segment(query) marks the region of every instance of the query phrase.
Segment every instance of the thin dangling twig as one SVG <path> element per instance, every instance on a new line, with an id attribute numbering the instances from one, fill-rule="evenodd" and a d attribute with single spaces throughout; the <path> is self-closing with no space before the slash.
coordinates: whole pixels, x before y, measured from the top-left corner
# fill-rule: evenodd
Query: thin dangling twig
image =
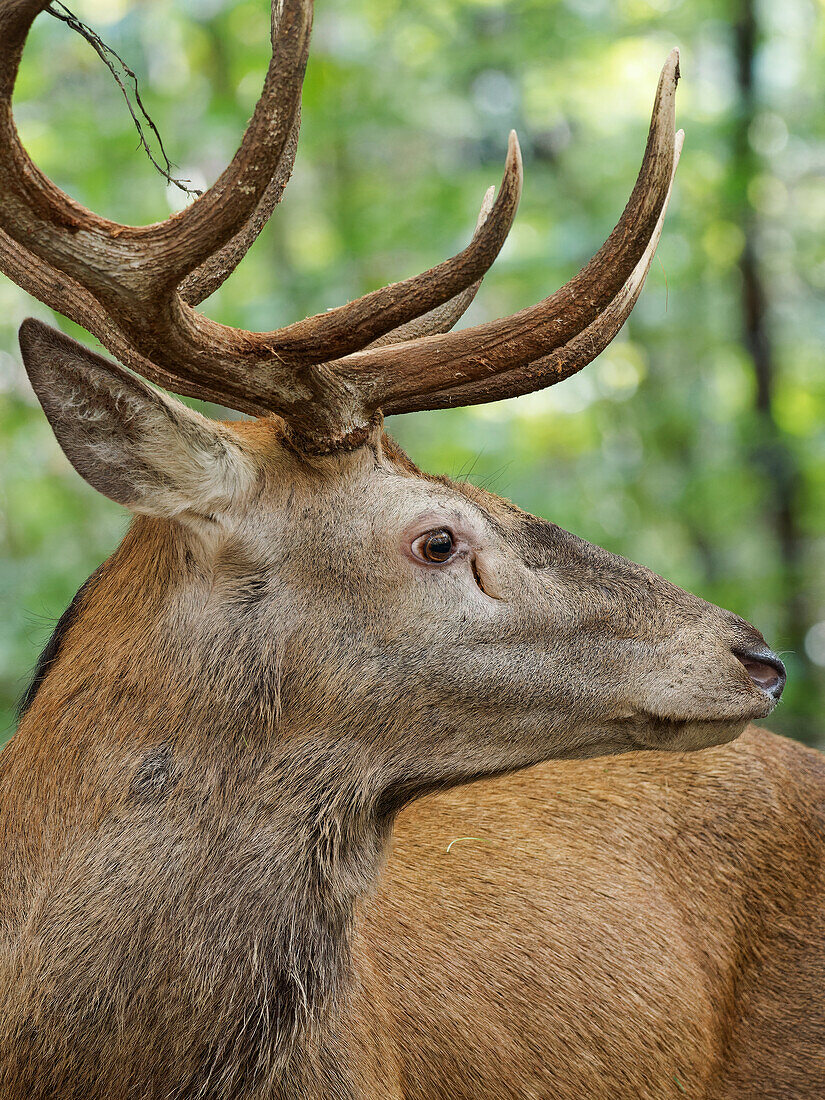
<path id="1" fill-rule="evenodd" d="M 52 0 L 51 4 L 44 10 L 57 19 L 65 23 L 84 38 L 95 50 L 112 75 L 121 90 L 140 139 L 140 143 L 151 163 L 166 180 L 189 196 L 197 198 L 203 193 L 186 185 L 191 181 L 173 177 L 172 170 L 175 166 L 168 157 L 158 128 L 146 110 L 140 95 L 137 75 L 114 49 L 106 44 L 95 32 L 81 21 L 59 0 Z M 140 115 L 154 135 L 163 160 L 162 164 L 157 160 L 147 140 Z M 137 110 L 133 107 L 128 89 L 116 67 L 116 62 L 133 84 L 133 93 Z"/>

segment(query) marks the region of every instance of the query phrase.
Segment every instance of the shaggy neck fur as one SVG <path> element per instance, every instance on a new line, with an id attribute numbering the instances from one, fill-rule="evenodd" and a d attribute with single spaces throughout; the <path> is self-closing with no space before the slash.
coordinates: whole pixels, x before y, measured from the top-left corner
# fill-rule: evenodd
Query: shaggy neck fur
<path id="1" fill-rule="evenodd" d="M 391 823 L 381 806 L 384 787 L 355 739 L 289 726 L 274 674 L 256 649 L 246 673 L 221 661 L 219 638 L 208 653 L 190 636 L 188 652 L 171 652 L 150 597 L 130 589 L 120 565 L 125 546 L 96 579 L 93 597 L 82 597 L 9 749 L 0 758 L 0 796 L 16 800 L 34 828 L 13 842 L 24 849 L 7 860 L 5 928 L 39 921 L 42 938 L 61 942 L 69 965 L 46 976 L 28 961 L 28 1018 L 39 1023 L 30 1035 L 6 1036 L 0 1078 L 19 1082 L 8 1096 L 64 1094 L 70 1080 L 101 1081 L 101 1098 L 121 1080 L 100 1075 L 101 1058 L 125 1078 L 151 1083 L 145 1095 L 218 1097 L 318 1097 L 319 1080 L 337 1097 L 347 1097 L 346 1058 L 337 1057 L 339 1019 L 350 983 L 352 930 L 356 907 L 378 875 Z M 32 1046 L 52 1018 L 63 1049 L 45 1082 Z M 181 564 L 165 545 L 155 547 L 154 566 L 173 587 Z M 65 911 L 84 912 L 82 932 L 59 917 Z M 21 862 L 31 868 L 27 886 L 12 877 Z M 10 939 L 9 958 L 26 948 Z M 37 817 L 43 804 L 56 808 L 48 818 Z"/>

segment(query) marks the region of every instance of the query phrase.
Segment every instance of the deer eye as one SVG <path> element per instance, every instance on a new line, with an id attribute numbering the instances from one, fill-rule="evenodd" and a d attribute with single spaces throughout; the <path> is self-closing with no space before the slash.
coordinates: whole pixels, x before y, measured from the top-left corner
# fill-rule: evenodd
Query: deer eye
<path id="1" fill-rule="evenodd" d="M 452 533 L 445 529 L 439 529 L 427 533 L 419 537 L 412 545 L 413 552 L 424 561 L 434 564 L 443 564 L 451 559 L 455 551 L 455 542 Z"/>

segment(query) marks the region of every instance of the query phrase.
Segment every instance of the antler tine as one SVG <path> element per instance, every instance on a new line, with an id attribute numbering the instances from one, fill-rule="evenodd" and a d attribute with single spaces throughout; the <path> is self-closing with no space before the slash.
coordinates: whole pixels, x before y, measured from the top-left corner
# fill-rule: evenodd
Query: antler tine
<path id="1" fill-rule="evenodd" d="M 279 13 L 273 0 L 273 57 L 262 93 L 237 155 L 216 183 L 189 208 L 163 222 L 143 227 L 125 226 L 96 215 L 66 195 L 35 167 L 19 141 L 10 106 L 17 72 L 30 25 L 50 0 L 2 0 L 0 7 L 0 183 L 4 195 L 0 204 L 0 228 L 41 261 L 64 273 L 120 309 L 138 308 L 146 317 L 147 303 L 164 303 L 181 280 L 244 229 L 283 162 L 283 154 L 293 130 L 307 55 L 312 18 L 312 0 L 281 0 Z"/>
<path id="2" fill-rule="evenodd" d="M 227 396 L 204 376 L 184 378 L 151 360 L 151 339 L 141 340 L 135 329 L 152 328 L 156 318 L 150 299 L 163 297 L 160 273 L 169 274 L 158 248 L 150 251 L 148 269 L 143 245 L 154 233 L 177 222 L 178 214 L 155 226 L 127 227 L 100 217 L 65 194 L 37 169 L 20 143 L 12 113 L 12 97 L 20 61 L 31 24 L 50 0 L 0 0 L 0 270 L 37 298 L 89 330 L 122 361 L 146 377 L 174 391 L 222 403 Z M 275 166 L 273 176 L 245 225 L 236 206 L 238 231 L 208 263 L 193 273 L 186 290 L 199 300 L 215 289 L 248 248 L 281 195 L 289 175 L 297 141 L 300 88 L 311 22 L 311 0 L 284 0 L 279 11 L 292 14 L 291 24 L 275 18 L 279 9 L 273 5 L 273 53 L 283 31 L 294 28 L 296 13 L 304 17 L 298 80 L 272 81 L 272 64 L 268 78 L 269 93 L 293 108 L 284 149 L 279 150 L 279 142 L 269 149 L 269 159 Z M 242 411 L 265 414 L 270 406 L 242 393 L 236 386 L 234 405 Z M 255 116 L 270 114 L 271 103 L 259 102 Z M 163 339 L 164 324 L 158 323 L 156 335 Z M 282 94 L 288 84 L 295 91 L 291 97 Z M 220 240 L 211 242 L 210 251 L 220 248 Z"/>
<path id="3" fill-rule="evenodd" d="M 522 395 L 544 389 L 573 375 L 595 359 L 613 340 L 630 314 L 642 290 L 660 238 L 684 139 L 684 132 L 680 130 L 676 135 L 674 161 L 670 187 L 656 227 L 643 255 L 630 277 L 606 309 L 583 331 L 562 347 L 523 367 L 464 385 L 444 390 L 432 395 L 398 400 L 383 410 L 388 414 L 479 404 Z"/>
<path id="4" fill-rule="evenodd" d="M 367 346 L 369 348 L 403 342 L 448 331 L 457 323 L 474 299 L 483 279 L 479 279 L 465 290 L 443 304 L 408 322 L 393 329 Z M 474 237 L 484 224 L 493 206 L 495 188 L 491 186 L 485 194 L 476 224 Z"/>
<path id="5" fill-rule="evenodd" d="M 238 265 L 267 223 L 275 208 L 280 202 L 292 172 L 297 149 L 300 126 L 300 105 L 297 110 L 292 130 L 277 169 L 253 213 L 239 232 L 228 241 L 221 249 L 183 279 L 178 289 L 183 300 L 193 306 L 199 304 L 217 290 Z"/>
<path id="6" fill-rule="evenodd" d="M 280 190 L 285 186 L 291 170 L 291 161 L 284 154 L 293 138 L 297 141 L 296 119 L 309 49 L 313 10 L 313 0 L 272 0 L 271 13 L 272 55 L 261 95 L 233 160 L 215 183 L 191 205 L 174 217 L 147 229 L 152 249 L 161 250 L 163 266 L 158 283 L 168 290 L 178 286 L 183 278 L 228 245 L 225 260 L 233 254 L 232 242 L 239 234 L 244 242 L 250 220 L 257 221 L 258 209 L 267 190 L 272 188 L 267 203 L 275 198 L 268 212 L 264 204 L 262 227 L 280 197 L 278 181 L 285 174 Z M 256 235 L 253 229 L 247 249 Z"/>
<path id="7" fill-rule="evenodd" d="M 207 389 L 214 401 L 248 412 L 278 412 L 293 424 L 307 447 L 315 437 L 324 451 L 361 438 L 375 410 L 364 416 L 360 391 L 325 365 L 326 361 L 364 347 L 372 340 L 427 313 L 420 330 L 427 333 L 451 326 L 472 298 L 464 292 L 479 282 L 500 251 L 514 219 L 523 185 L 521 153 L 515 133 L 511 133 L 501 187 L 486 216 L 487 192 L 474 236 L 464 250 L 424 273 L 380 289 L 351 302 L 273 332 L 257 333 L 227 328 L 195 312 L 176 294 L 164 316 L 153 318 L 150 326 L 128 330 L 136 351 L 176 377 L 175 391 L 200 396 Z"/>
<path id="8" fill-rule="evenodd" d="M 159 385 L 207 400 L 221 399 L 212 387 L 185 381 L 155 365 L 139 353 L 87 287 L 72 275 L 87 276 L 88 270 L 72 271 L 76 252 L 53 251 L 51 245 L 38 256 L 29 250 L 36 245 L 31 223 L 35 211 L 45 209 L 51 224 L 39 227 L 48 232 L 68 228 L 70 238 L 80 230 L 105 231 L 118 251 L 121 237 L 146 232 L 103 220 L 61 192 L 30 161 L 19 142 L 11 111 L 11 99 L 22 52 L 32 22 L 49 0 L 1 0 L 0 11 L 0 101 L 0 125 L 3 129 L 0 144 L 7 155 L 5 162 L 0 151 L 0 176 L 7 196 L 0 208 L 0 223 L 11 227 L 14 237 L 0 228 L 0 269 L 35 297 L 94 332 L 120 360 Z M 297 147 L 301 106 L 297 103 L 291 132 L 272 178 L 250 219 L 224 247 L 185 279 L 181 289 L 187 301 L 198 302 L 212 294 L 239 262 L 262 229 L 280 199 L 291 173 Z M 25 219 L 16 218 L 17 211 L 7 209 L 16 185 L 32 182 L 44 192 L 49 202 L 36 204 L 29 189 L 24 199 Z M 263 412 L 262 406 L 244 401 L 244 411 Z M 273 13 L 273 44 L 278 36 Z M 91 287 L 97 279 L 87 279 Z"/>
<path id="9" fill-rule="evenodd" d="M 290 325 L 274 333 L 261 335 L 267 346 L 288 362 L 296 364 L 329 361 L 363 348 L 389 331 L 435 309 L 480 280 L 495 260 L 512 225 L 520 198 L 523 179 L 521 152 L 515 132 L 510 133 L 503 177 L 497 196 L 487 217 L 479 220 L 475 234 L 465 249 L 422 274 L 381 288 L 346 304 Z"/>
<path id="10" fill-rule="evenodd" d="M 580 336 L 611 305 L 647 251 L 669 194 L 675 156 L 674 97 L 679 74 L 678 51 L 673 50 L 660 77 L 644 159 L 632 195 L 616 227 L 598 253 L 570 282 L 539 304 L 502 319 L 452 333 L 420 339 L 398 346 L 366 350 L 335 362 L 334 370 L 356 381 L 365 393 L 371 391 L 370 406 L 389 412 L 412 408 L 428 408 L 440 404 L 433 395 L 526 367 Z M 489 391 L 504 397 L 510 390 L 498 385 Z"/>

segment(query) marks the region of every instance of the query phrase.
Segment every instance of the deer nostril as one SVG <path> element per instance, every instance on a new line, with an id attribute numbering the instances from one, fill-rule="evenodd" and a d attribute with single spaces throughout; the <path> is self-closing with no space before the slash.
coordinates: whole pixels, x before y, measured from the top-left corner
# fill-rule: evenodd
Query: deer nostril
<path id="1" fill-rule="evenodd" d="M 744 667 L 753 683 L 776 700 L 780 698 L 786 682 L 786 671 L 783 663 L 776 655 L 769 651 L 754 652 L 742 650 L 733 650 L 734 654 Z"/>

